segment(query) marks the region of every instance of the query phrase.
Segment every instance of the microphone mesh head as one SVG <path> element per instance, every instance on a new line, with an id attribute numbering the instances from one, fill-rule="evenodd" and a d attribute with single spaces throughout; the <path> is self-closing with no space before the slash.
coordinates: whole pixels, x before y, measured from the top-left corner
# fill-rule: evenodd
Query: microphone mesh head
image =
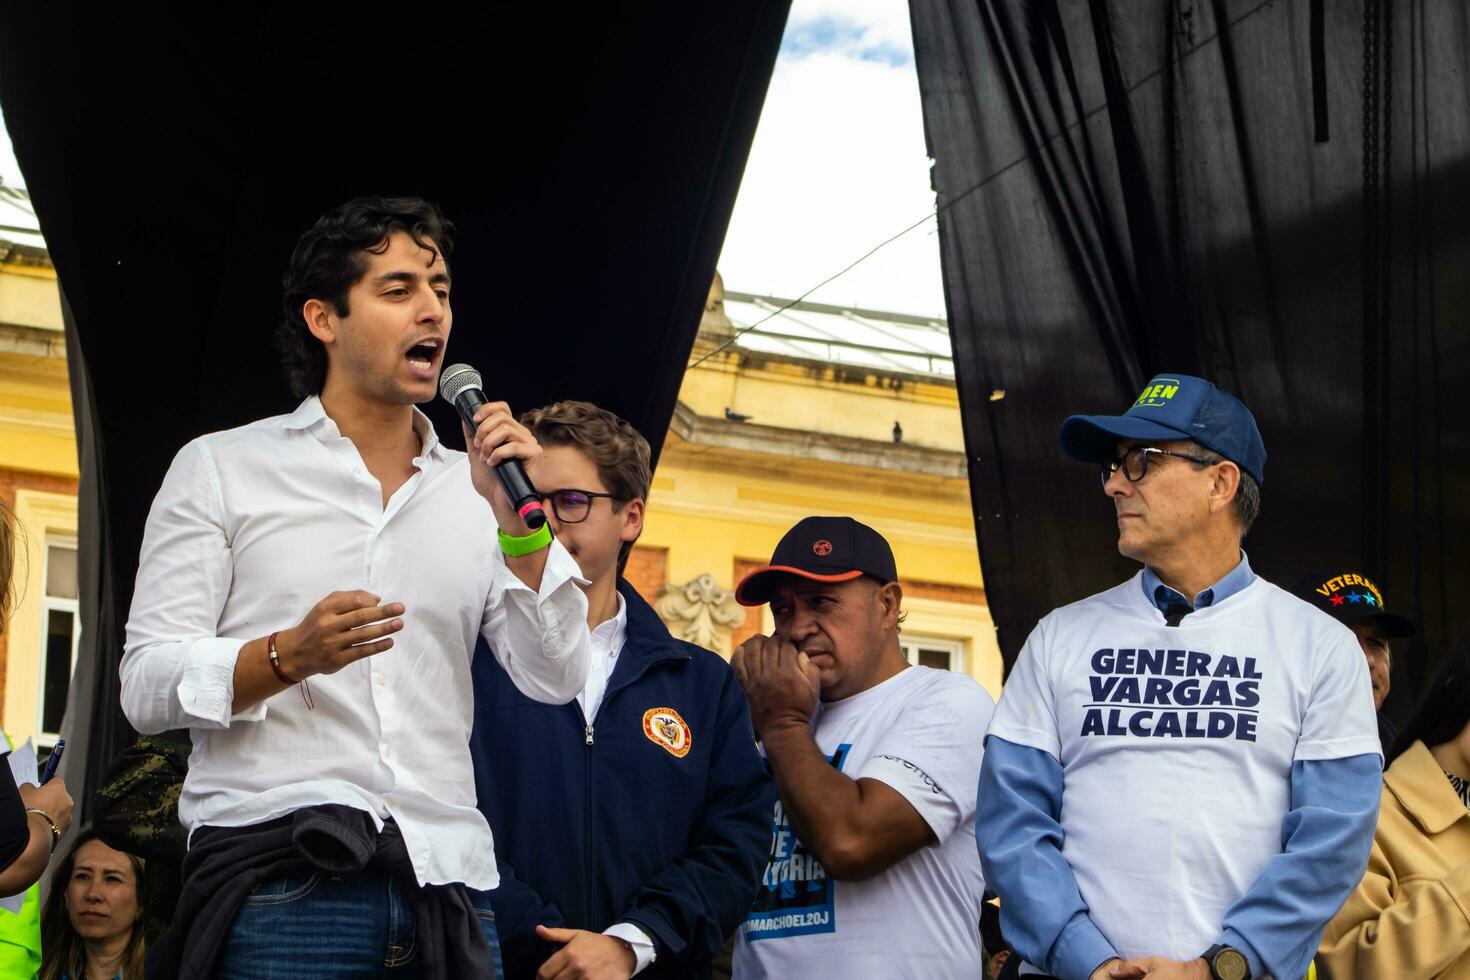
<path id="1" fill-rule="evenodd" d="M 459 393 L 469 388 L 482 389 L 482 378 L 476 370 L 467 364 L 455 364 L 447 367 L 442 372 L 439 388 L 442 398 L 453 405 Z"/>

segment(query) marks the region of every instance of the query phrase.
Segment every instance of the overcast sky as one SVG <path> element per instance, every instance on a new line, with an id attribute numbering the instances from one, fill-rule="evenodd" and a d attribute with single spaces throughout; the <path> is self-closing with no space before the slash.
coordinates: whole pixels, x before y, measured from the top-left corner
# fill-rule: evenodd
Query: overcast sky
<path id="1" fill-rule="evenodd" d="M 25 186 L 7 131 L 3 128 L 3 115 L 0 115 L 0 182 L 13 186 Z"/>
<path id="2" fill-rule="evenodd" d="M 899 0 L 795 0 L 719 265 L 728 289 L 787 298 L 798 296 L 933 210 L 907 4 Z M 931 219 L 811 296 L 811 300 L 943 317 L 944 308 L 935 223 Z M 9 184 L 24 184 L 7 135 L 0 134 L 0 179 Z"/>
<path id="3" fill-rule="evenodd" d="M 934 211 L 907 4 L 899 0 L 795 0 L 720 261 L 726 289 L 794 299 L 884 240 Z M 943 317 L 944 307 L 935 222 L 931 219 L 811 296 L 811 300 Z"/>

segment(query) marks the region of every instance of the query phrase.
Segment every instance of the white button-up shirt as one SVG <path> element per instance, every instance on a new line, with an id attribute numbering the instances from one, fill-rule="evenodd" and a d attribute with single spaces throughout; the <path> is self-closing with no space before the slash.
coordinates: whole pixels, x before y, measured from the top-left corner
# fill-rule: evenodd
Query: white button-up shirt
<path id="1" fill-rule="evenodd" d="M 550 550 L 538 594 L 509 572 L 498 544 L 493 510 L 472 486 L 466 455 L 442 447 L 426 417 L 415 410 L 413 424 L 423 443 L 414 474 L 383 506 L 381 486 L 314 396 L 292 413 L 195 439 L 175 457 L 148 516 L 121 668 L 121 703 L 130 722 L 142 733 L 189 727 L 194 746 L 178 809 L 185 826 L 239 826 L 262 822 L 314 804 L 345 804 L 398 822 L 420 884 L 462 882 L 479 890 L 499 884 L 490 828 L 477 807 L 468 744 L 472 721 L 471 657 L 480 632 L 522 692 L 541 701 L 565 703 L 583 688 L 588 662 L 587 604 L 578 566 L 558 542 Z M 310 680 L 314 710 L 294 687 L 232 715 L 234 668 L 244 643 L 296 625 L 330 592 L 360 589 L 405 605 L 404 624 L 391 649 Z"/>
<path id="2" fill-rule="evenodd" d="M 620 652 L 626 640 L 627 624 L 626 604 L 621 594 L 617 594 L 617 614 L 589 631 L 589 661 L 586 681 L 583 688 L 577 695 L 577 699 L 589 724 L 593 722 L 602 702 Z"/>

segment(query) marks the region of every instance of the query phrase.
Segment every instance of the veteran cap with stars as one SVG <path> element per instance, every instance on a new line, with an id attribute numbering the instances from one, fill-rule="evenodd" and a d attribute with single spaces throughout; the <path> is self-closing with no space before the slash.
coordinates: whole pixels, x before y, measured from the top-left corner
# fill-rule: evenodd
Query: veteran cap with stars
<path id="1" fill-rule="evenodd" d="M 1373 621 L 1378 623 L 1388 637 L 1412 637 L 1417 631 L 1413 622 L 1405 617 L 1385 611 L 1383 593 L 1373 580 L 1360 572 L 1337 568 L 1314 572 L 1305 577 L 1291 590 L 1293 594 L 1333 616 L 1350 627 L 1359 623 Z"/>

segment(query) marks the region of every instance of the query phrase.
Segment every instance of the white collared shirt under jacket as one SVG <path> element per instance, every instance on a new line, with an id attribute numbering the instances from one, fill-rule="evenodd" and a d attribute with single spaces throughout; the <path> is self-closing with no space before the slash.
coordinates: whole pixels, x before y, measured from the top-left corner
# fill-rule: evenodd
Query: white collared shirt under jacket
<path id="1" fill-rule="evenodd" d="M 480 633 L 521 690 L 537 700 L 564 704 L 582 690 L 588 667 L 587 603 L 576 564 L 560 544 L 551 545 L 539 593 L 524 585 L 504 564 L 492 508 L 473 488 L 465 454 L 442 447 L 426 417 L 415 411 L 414 426 L 423 442 L 413 475 L 383 506 L 381 486 L 314 396 L 292 413 L 194 439 L 175 457 L 148 516 L 121 669 L 121 707 L 141 733 L 188 727 L 194 746 L 178 809 L 185 826 L 244 826 L 324 803 L 351 806 L 398 822 L 420 884 L 460 882 L 485 891 L 498 885 L 491 830 L 477 806 L 468 744 L 472 721 L 471 659 Z M 312 607 L 332 592 L 361 589 L 406 608 L 393 648 L 308 680 L 315 707 L 309 710 L 298 685 L 232 715 L 236 658 L 244 643 L 298 625 Z"/>

